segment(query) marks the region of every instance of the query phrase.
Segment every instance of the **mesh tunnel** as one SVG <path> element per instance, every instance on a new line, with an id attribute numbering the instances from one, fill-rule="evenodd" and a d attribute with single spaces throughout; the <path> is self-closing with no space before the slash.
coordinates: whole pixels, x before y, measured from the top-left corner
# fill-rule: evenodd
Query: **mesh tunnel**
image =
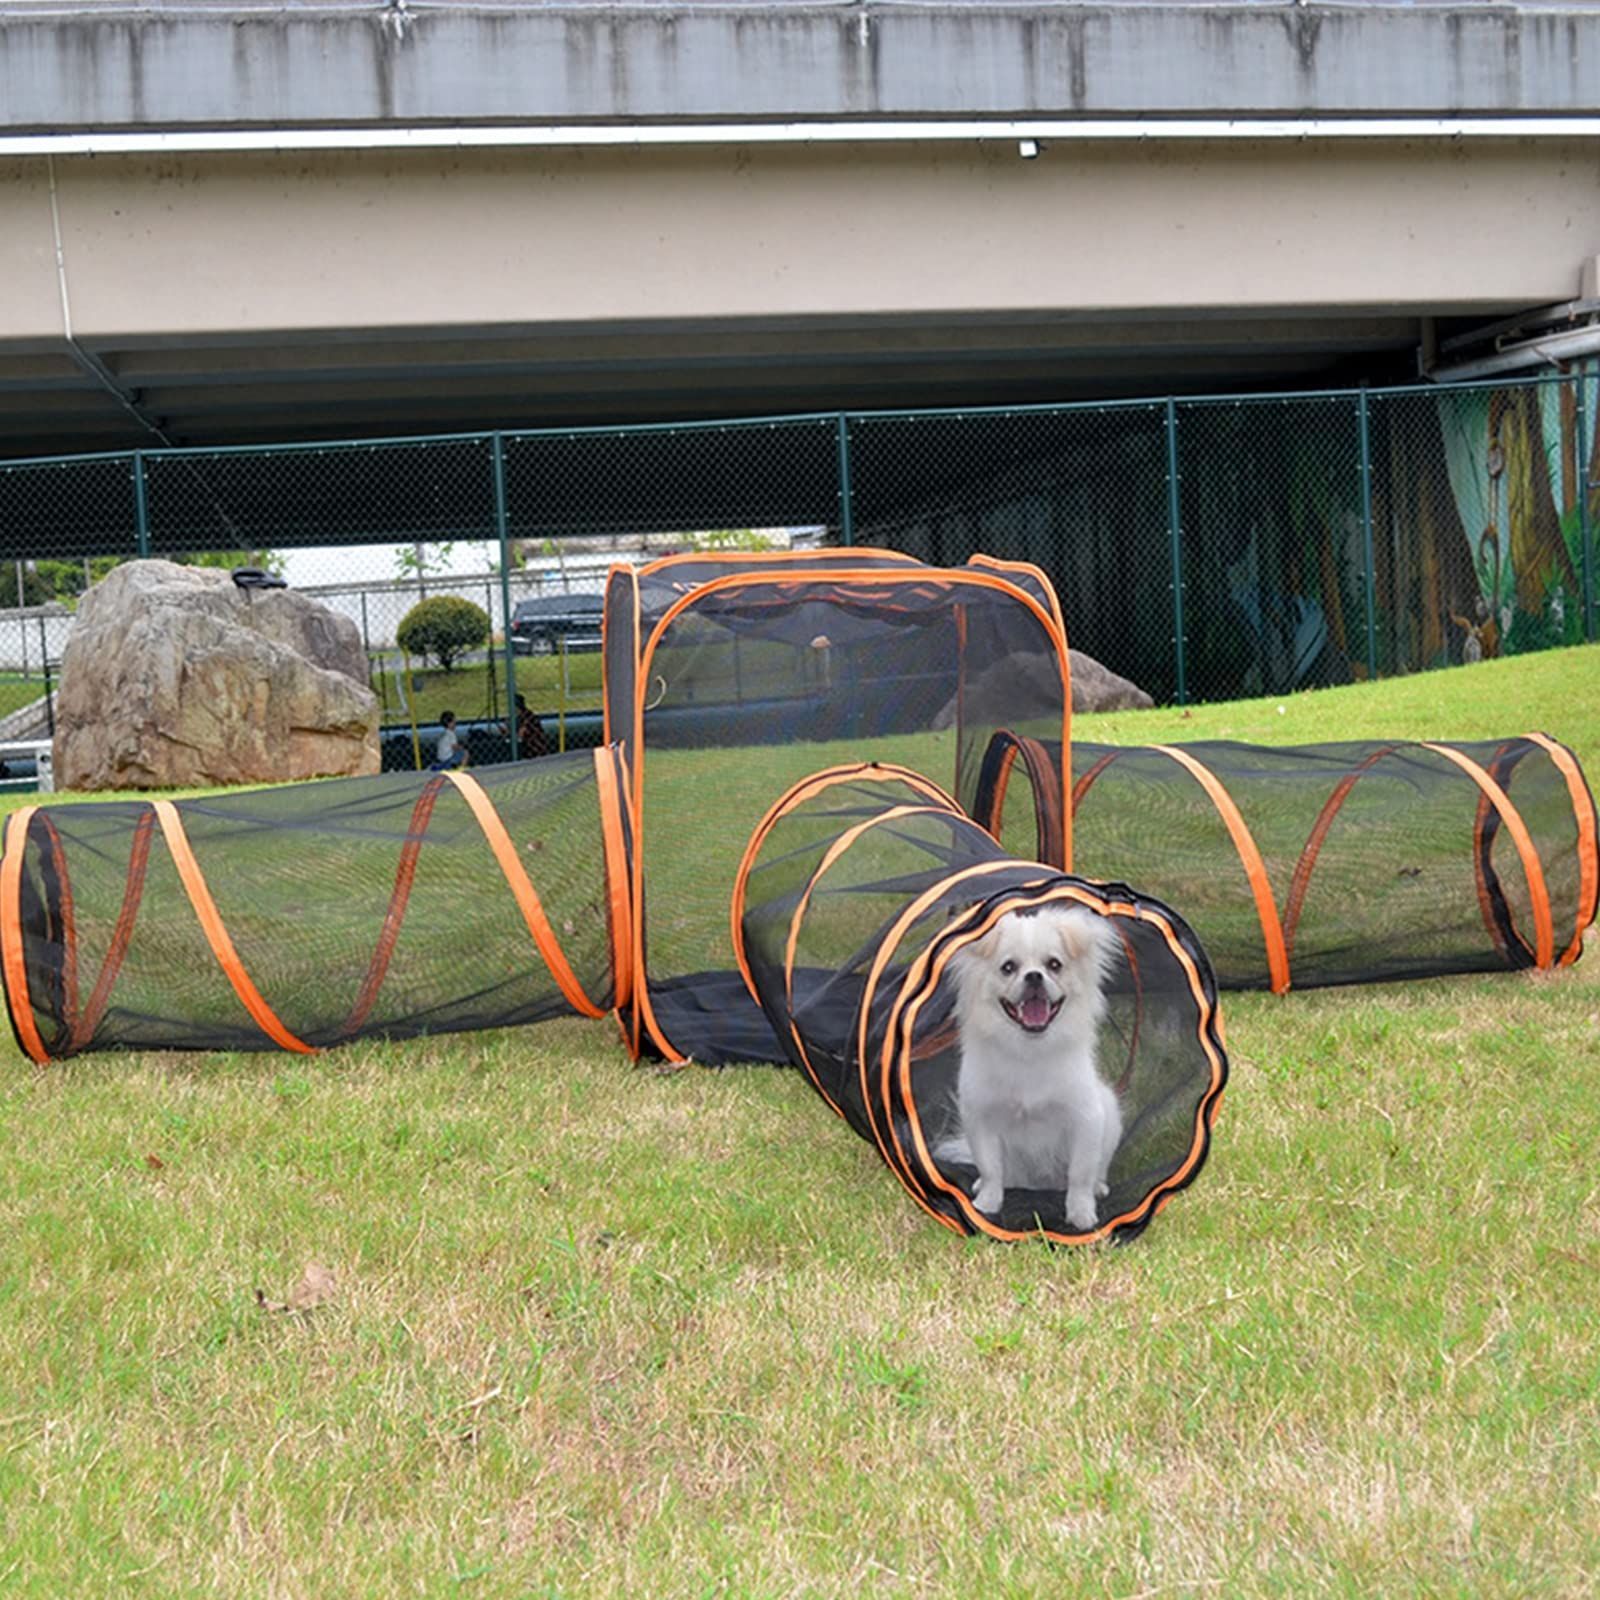
<path id="1" fill-rule="evenodd" d="M 814 774 L 775 804 L 752 838 L 733 903 L 739 966 L 787 1052 L 828 1105 L 877 1150 L 916 1204 L 948 1228 L 1006 1239 L 1039 1236 L 1072 1244 L 1139 1233 L 1170 1195 L 1193 1179 L 1205 1158 L 1227 1066 L 1210 963 L 1186 924 L 1165 906 L 1122 885 L 1092 883 L 1035 863 L 1013 859 L 929 781 L 902 767 L 856 763 Z M 976 1170 L 960 1153 L 956 1098 L 960 1056 L 952 962 L 1008 912 L 1052 905 L 1080 906 L 1114 927 L 1118 954 L 1105 987 L 1108 1008 L 1097 1037 L 1098 1074 L 1118 1095 L 1124 1125 L 1094 1229 L 1071 1227 L 1060 1190 L 1009 1188 L 998 1214 L 979 1212 L 971 1199 Z"/>
<path id="2" fill-rule="evenodd" d="M 762 1012 L 749 1003 L 728 940 L 726 911 L 744 843 L 776 794 L 830 761 L 885 760 L 928 773 L 964 804 L 976 794 L 984 751 L 999 728 L 1013 725 L 1060 743 L 1069 736 L 1070 688 L 1060 613 L 1047 580 L 1030 567 L 979 558 L 961 569 L 935 568 L 889 550 L 831 550 L 670 557 L 639 569 L 613 568 L 606 597 L 605 673 L 608 735 L 625 747 L 633 828 L 642 845 L 634 862 L 635 942 L 634 1004 L 626 1021 L 634 1050 L 709 1063 L 776 1059 L 782 1050 Z"/>
<path id="3" fill-rule="evenodd" d="M 39 1063 L 105 1047 L 306 1051 L 366 1036 L 400 1037 L 526 1023 L 566 1014 L 599 1016 L 626 999 L 630 969 L 629 828 L 616 752 L 595 750 L 470 772 L 343 779 L 196 799 L 30 806 L 9 818 L 0 865 L 0 952 L 11 1024 L 21 1049 Z"/>
<path id="4" fill-rule="evenodd" d="M 1192 918 L 1226 987 L 1306 987 L 1569 964 L 1577 959 L 1600 896 L 1596 805 L 1575 755 L 1557 740 L 1537 733 L 1499 740 L 1468 742 L 1367 741 L 1296 747 L 1261 747 L 1223 741 L 1134 747 L 1073 743 L 1069 801 L 1075 868 L 1092 872 L 1131 871 Z M 1011 849 L 1056 861 L 1065 846 L 1055 810 L 1060 789 L 1060 744 L 1007 731 L 994 738 L 986 755 L 974 815 Z"/>

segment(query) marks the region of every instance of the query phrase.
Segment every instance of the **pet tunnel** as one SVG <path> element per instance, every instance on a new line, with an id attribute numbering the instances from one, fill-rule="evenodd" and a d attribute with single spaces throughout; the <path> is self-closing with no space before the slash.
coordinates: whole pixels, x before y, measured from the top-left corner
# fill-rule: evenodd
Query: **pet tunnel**
<path id="1" fill-rule="evenodd" d="M 726 910 L 741 848 L 776 793 L 828 762 L 882 759 L 934 774 L 963 805 L 975 797 L 984 751 L 1002 727 L 1061 742 L 1067 739 L 1070 697 L 1065 639 L 1053 590 L 1036 568 L 978 557 L 961 569 L 934 568 L 892 551 L 831 549 L 806 552 L 678 556 L 609 574 L 604 623 L 606 737 L 624 747 L 635 840 L 632 1004 L 624 1021 L 633 1050 L 710 1063 L 775 1059 L 782 1049 L 763 1013 L 750 1003 L 729 946 Z"/>
<path id="2" fill-rule="evenodd" d="M 1600 892 L 1596 805 L 1574 753 L 1545 734 L 1476 742 L 1355 742 L 1279 748 L 1223 742 L 1123 747 L 1073 742 L 1066 808 L 1062 808 L 1061 744 L 1006 729 L 993 738 L 986 754 L 972 814 L 1014 851 L 1062 863 L 1070 827 L 1073 867 L 1091 873 L 1127 871 L 1185 912 L 1202 936 L 1224 987 L 1306 987 L 1568 964 L 1577 959 Z"/>
<path id="3" fill-rule="evenodd" d="M 617 752 L 596 750 L 471 772 L 352 778 L 195 799 L 28 806 L 9 817 L 0 865 L 0 952 L 10 1019 L 20 1047 L 37 1062 L 112 1047 L 311 1051 L 366 1035 L 397 1037 L 525 1023 L 565 1014 L 600 1016 L 626 1001 L 631 944 L 627 818 Z"/>
<path id="4" fill-rule="evenodd" d="M 1012 857 L 925 778 L 894 765 L 854 763 L 816 773 L 794 786 L 766 815 L 750 841 L 731 908 L 739 969 L 792 1059 L 831 1108 L 875 1148 L 920 1208 L 952 1230 L 1010 1239 L 1035 1236 L 1072 1243 L 1136 1234 L 1201 1168 L 1228 1069 L 1208 958 L 1185 923 L 1164 905 L 1121 884 L 1094 883 Z M 1059 1190 L 1008 1189 L 999 1215 L 981 1214 L 970 1199 L 976 1171 L 951 1154 L 959 1057 L 950 961 L 1009 911 L 1054 903 L 1077 905 L 1112 921 L 1123 953 L 1105 987 L 1109 1007 L 1098 1038 L 1099 1072 L 1120 1097 L 1124 1129 L 1093 1230 L 1072 1229 Z"/>

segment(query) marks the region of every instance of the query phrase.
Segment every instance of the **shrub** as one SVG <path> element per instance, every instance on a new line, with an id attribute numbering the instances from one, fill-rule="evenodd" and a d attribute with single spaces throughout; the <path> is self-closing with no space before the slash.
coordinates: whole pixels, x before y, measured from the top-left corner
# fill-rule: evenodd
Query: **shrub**
<path id="1" fill-rule="evenodd" d="M 445 595 L 427 598 L 414 605 L 402 620 L 397 630 L 397 641 L 408 653 L 426 658 L 432 655 L 445 670 L 452 670 L 456 659 L 465 652 L 486 644 L 490 636 L 490 618 L 481 607 L 463 598 Z"/>

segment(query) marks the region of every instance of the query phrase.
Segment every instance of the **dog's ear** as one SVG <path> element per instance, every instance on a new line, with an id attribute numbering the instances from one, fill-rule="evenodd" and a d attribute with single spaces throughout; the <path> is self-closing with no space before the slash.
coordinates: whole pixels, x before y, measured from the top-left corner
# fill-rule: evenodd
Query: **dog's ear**
<path id="1" fill-rule="evenodd" d="M 1059 913 L 1055 919 L 1064 957 L 1069 962 L 1090 964 L 1102 982 L 1113 969 L 1123 951 L 1122 941 L 1111 918 L 1099 915 L 1082 906 L 1073 906 Z"/>

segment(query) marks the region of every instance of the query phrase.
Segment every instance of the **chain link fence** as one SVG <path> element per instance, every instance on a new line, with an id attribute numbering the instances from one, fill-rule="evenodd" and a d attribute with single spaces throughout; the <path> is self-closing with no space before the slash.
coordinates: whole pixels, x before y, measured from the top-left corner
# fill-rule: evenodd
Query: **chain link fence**
<path id="1" fill-rule="evenodd" d="M 837 414 L 727 422 L 122 454 L 0 463 L 0 741 L 49 730 L 51 689 L 81 592 L 114 564 L 142 554 L 216 565 L 264 564 L 357 623 L 382 709 L 387 763 L 413 765 L 445 704 L 481 736 L 480 760 L 509 754 L 507 704 L 523 693 L 563 746 L 599 738 L 597 627 L 585 611 L 609 564 L 689 548 L 827 543 L 897 547 L 935 563 L 958 564 L 978 550 L 1044 567 L 1060 592 L 1071 642 L 1166 703 L 1226 699 L 1370 679 L 1593 639 L 1600 624 L 1599 367 L 1526 383 L 949 411 Z M 401 625 L 417 602 L 443 594 L 470 601 L 487 619 L 483 638 L 445 668 L 404 650 Z"/>

